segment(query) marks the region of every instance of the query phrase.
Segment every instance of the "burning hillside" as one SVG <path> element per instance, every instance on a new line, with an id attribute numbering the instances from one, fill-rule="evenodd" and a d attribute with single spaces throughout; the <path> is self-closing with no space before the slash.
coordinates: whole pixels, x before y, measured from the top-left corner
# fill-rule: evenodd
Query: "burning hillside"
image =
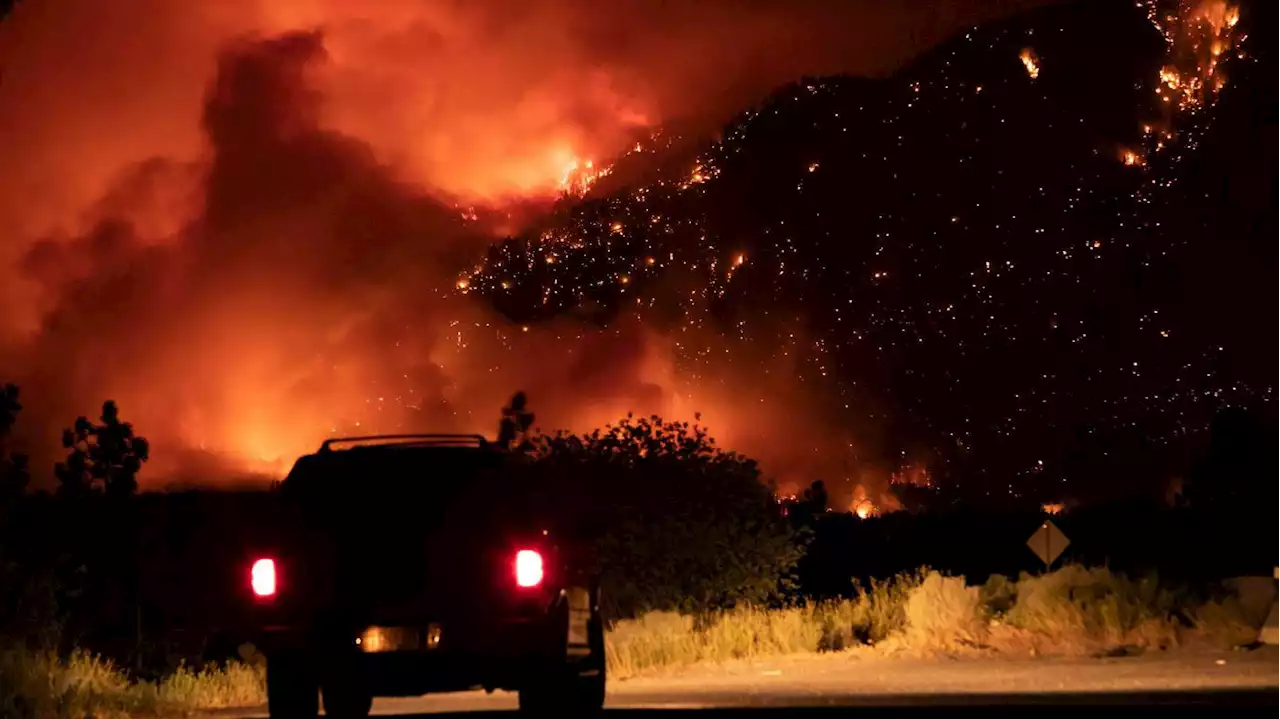
<path id="1" fill-rule="evenodd" d="M 750 13 L 723 1 L 656 7 L 623 3 L 585 13 L 577 0 L 555 0 L 519 6 L 395 2 L 371 8 L 347 3 L 243 0 L 184 7 L 72 0 L 66 3 L 23 3 L 0 24 L 0 142 L 7 150 L 0 216 L 8 231 L 0 255 L 11 280 L 0 284 L 0 374 L 23 385 L 26 406 L 22 428 L 40 466 L 55 459 L 60 428 L 111 396 L 157 447 L 146 476 L 220 476 L 243 469 L 274 471 L 331 432 L 442 428 L 492 431 L 493 414 L 515 386 L 533 392 L 546 425 L 586 428 L 631 410 L 689 414 L 696 406 L 714 426 L 782 423 L 746 414 L 736 396 L 674 388 L 668 338 L 639 321 L 600 330 L 571 319 L 522 327 L 455 293 L 458 276 L 495 229 L 509 232 L 561 194 L 581 195 L 609 172 L 592 161 L 616 155 L 669 120 L 716 120 L 775 84 L 808 71 L 882 72 L 965 22 L 987 17 L 986 3 L 973 2 L 947 22 L 870 3 L 761 5 Z M 772 406 L 800 414 L 785 380 L 776 380 Z M 857 26 L 866 42 L 849 43 L 847 28 Z"/>
<path id="2" fill-rule="evenodd" d="M 817 403 L 835 441 L 823 441 L 818 474 L 859 486 L 851 504 L 870 514 L 896 466 L 925 463 L 944 481 L 962 476 L 991 494 L 1057 496 L 1068 482 L 1104 475 L 1116 456 L 1179 443 L 1226 403 L 1270 402 L 1269 380 L 1220 376 L 1222 347 L 1188 316 L 1161 312 L 1171 296 L 1132 297 L 1133 276 L 1176 276 L 1191 256 L 1172 257 L 1167 248 L 1211 242 L 1190 228 L 1169 229 L 1183 159 L 1195 155 L 1233 61 L 1246 62 L 1238 8 L 1211 3 L 1064 6 L 965 34 L 885 81 L 818 77 L 788 86 L 726 128 L 721 139 L 665 176 L 576 206 L 549 227 L 491 250 L 487 262 L 465 275 L 466 286 L 521 322 L 581 311 L 597 317 L 639 311 L 675 338 L 683 375 L 692 383 L 751 391 L 722 372 L 732 364 L 769 378 L 772 362 L 790 363 L 799 383 L 827 400 Z M 1140 129 L 1160 136 L 1158 164 L 1131 150 L 1116 163 L 1112 149 Z M 1194 102 L 1167 103 L 1171 67 L 1197 91 Z"/>
<path id="3" fill-rule="evenodd" d="M 515 387 L 530 392 L 543 427 L 592 428 L 631 411 L 691 419 L 698 411 L 724 445 L 745 449 L 792 485 L 819 476 L 872 486 L 876 498 L 902 466 L 927 466 L 940 483 L 962 474 L 1016 495 L 1028 480 L 1061 481 L 1089 470 L 1035 452 L 1080 426 L 1104 434 L 1142 422 L 1164 443 L 1216 402 L 1268 392 L 1227 374 L 1158 298 L 1134 304 L 1124 283 L 1162 237 L 1133 232 L 1162 218 L 1163 164 L 1135 177 L 1114 152 L 1145 120 L 1190 152 L 1190 126 L 1163 114 L 1148 64 L 1176 68 L 1179 89 L 1204 70 L 1183 57 L 1190 26 L 1209 44 L 1214 81 L 1186 114 L 1210 117 L 1248 17 L 1184 6 L 1167 16 L 1103 3 L 1055 8 L 966 32 L 881 80 L 834 77 L 786 85 L 694 153 L 668 125 L 677 119 L 719 117 L 780 82 L 809 73 L 884 74 L 917 50 L 900 41 L 878 53 L 877 22 L 930 40 L 955 29 L 869 3 L 725 14 L 719 2 L 656 14 L 629 6 L 588 18 L 566 0 L 497 18 L 465 6 L 392 4 L 374 18 L 341 2 L 217 4 L 184 17 L 153 12 L 142 26 L 87 2 L 53 16 L 33 2 L 0 27 L 25 41 L 3 44 L 0 99 L 22 96 L 27 112 L 0 121 L 0 142 L 16 149 L 0 216 L 14 229 L 1 257 L 20 280 L 6 285 L 0 373 L 21 382 L 38 461 L 42 438 L 110 396 L 156 447 L 150 476 L 210 478 L 248 469 L 273 473 L 332 433 L 445 429 L 492 432 L 497 410 Z M 830 35 L 850 12 L 861 18 L 868 44 Z M 495 245 L 491 233 L 515 232 L 558 199 L 554 215 Z M 136 40 L 127 52 L 107 43 L 127 30 Z M 65 63 L 41 63 L 80 40 Z M 989 3 L 955 15 L 982 20 Z M 1085 34 L 1105 52 L 1076 47 Z M 811 49 L 780 57 L 780 46 Z"/>

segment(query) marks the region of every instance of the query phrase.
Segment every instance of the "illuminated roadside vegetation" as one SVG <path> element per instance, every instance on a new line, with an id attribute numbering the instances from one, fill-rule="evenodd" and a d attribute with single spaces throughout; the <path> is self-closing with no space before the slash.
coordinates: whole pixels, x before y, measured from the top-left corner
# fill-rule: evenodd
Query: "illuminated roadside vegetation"
<path id="1" fill-rule="evenodd" d="M 265 675 L 261 667 L 237 662 L 195 670 L 185 667 L 157 681 L 134 681 L 123 671 L 108 661 L 83 651 L 74 651 L 64 658 L 53 653 L 11 649 L 0 652 L 0 716 L 22 719 L 69 719 L 144 716 L 179 716 L 197 711 L 262 705 L 265 701 Z"/>
<path id="2" fill-rule="evenodd" d="M 1154 577 L 1136 579 L 1105 569 L 1069 565 L 1042 576 L 1024 575 L 1014 582 L 998 575 L 979 587 L 924 569 L 860 588 L 853 598 L 770 609 L 751 605 L 707 613 L 652 612 L 616 623 L 606 637 L 610 678 L 621 679 L 700 663 L 857 650 L 878 657 L 940 653 L 951 655 L 1078 656 L 1125 654 L 1200 646 L 1225 647 L 1252 642 L 1263 617 L 1227 590 L 1205 598 L 1163 585 Z M 135 682 L 113 664 L 79 650 L 62 659 L 50 653 L 10 651 L 0 654 L 0 715 L 11 717 L 102 717 L 136 715 L 179 715 L 201 710 L 262 705 L 265 699 L 262 665 L 233 662 L 200 670 L 182 668 L 160 680 Z"/>
<path id="3" fill-rule="evenodd" d="M 721 450 L 699 426 L 631 416 L 590 434 L 525 435 L 533 414 L 516 412 L 521 418 L 509 446 L 523 455 L 516 469 L 532 489 L 529 510 L 545 514 L 588 547 L 603 584 L 609 670 L 614 680 L 706 662 L 848 651 L 883 657 L 920 652 L 956 655 L 1105 655 L 1208 645 L 1229 646 L 1251 642 L 1266 613 L 1229 592 L 1197 593 L 1158 581 L 1074 565 L 1040 576 L 996 577 L 979 586 L 923 568 L 856 588 L 848 598 L 806 601 L 796 568 L 815 535 L 812 524 L 826 503 L 812 498 L 784 510 L 750 458 Z M 228 554 L 226 509 L 242 519 L 266 494 L 137 495 L 134 477 L 149 448 L 106 402 L 100 424 L 79 418 L 66 437 L 69 459 L 57 466 L 58 492 L 39 496 L 25 491 L 30 474 L 26 459 L 3 443 L 18 409 L 16 388 L 5 385 L 0 422 L 0 717 L 170 716 L 229 707 L 261 706 L 265 698 L 262 662 L 204 661 L 227 653 L 182 654 L 157 647 L 170 637 L 162 627 L 121 647 L 91 631 L 114 621 L 128 633 L 144 624 L 125 613 L 145 592 L 117 578 L 139 578 L 148 566 L 140 529 L 155 525 L 159 510 L 208 510 L 208 558 Z M 197 614 L 210 610 L 191 585 L 183 585 L 161 603 Z M 137 595 L 114 596 L 116 589 L 129 589 Z"/>
<path id="4" fill-rule="evenodd" d="M 1208 597 L 1162 585 L 1155 576 L 1136 579 L 1105 569 L 1069 565 L 1050 573 L 1011 580 L 999 575 L 979 586 L 925 569 L 859 589 L 853 598 L 779 608 L 744 606 L 698 617 L 661 611 L 617 623 L 607 638 L 610 677 L 617 679 L 698 663 L 847 650 L 864 651 L 880 657 L 908 654 L 1047 656 L 1101 656 L 1201 646 L 1228 647 L 1252 642 L 1264 617 L 1226 589 Z"/>

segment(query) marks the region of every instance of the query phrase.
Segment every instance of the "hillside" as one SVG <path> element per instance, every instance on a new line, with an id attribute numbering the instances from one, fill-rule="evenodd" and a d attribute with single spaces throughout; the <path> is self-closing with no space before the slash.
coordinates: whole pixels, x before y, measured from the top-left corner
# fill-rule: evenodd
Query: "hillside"
<path id="1" fill-rule="evenodd" d="M 1273 418 L 1271 361 L 1255 356 L 1248 323 L 1237 323 L 1242 287 L 1274 286 L 1273 262 L 1249 262 L 1250 256 L 1274 257 L 1274 215 L 1263 192 L 1219 191 L 1268 177 L 1259 165 L 1240 164 L 1268 121 L 1274 143 L 1275 85 L 1266 72 L 1274 39 L 1249 37 L 1251 5 L 1236 22 L 1225 3 L 1183 3 L 1175 20 L 1154 24 L 1144 5 L 1088 1 L 1054 6 L 958 36 L 887 79 L 811 78 L 783 88 L 738 118 L 695 159 L 658 172 L 655 181 L 573 204 L 544 229 L 497 246 L 468 286 L 514 319 L 527 323 L 571 313 L 602 324 L 630 311 L 699 340 L 682 345 L 690 379 L 713 378 L 724 354 L 765 367 L 782 355 L 803 358 L 800 373 L 826 397 L 830 422 L 847 427 L 866 456 L 926 466 L 932 475 L 981 492 L 1048 501 L 1066 494 L 1100 496 L 1122 471 L 1128 489 L 1157 491 L 1197 453 L 1209 420 L 1226 406 L 1262 407 Z M 1212 75 L 1195 91 L 1210 42 L 1217 74 L 1229 78 L 1219 92 Z M 1210 246 L 1233 258 L 1205 265 Z M 1160 68 L 1191 68 L 1170 80 Z"/>

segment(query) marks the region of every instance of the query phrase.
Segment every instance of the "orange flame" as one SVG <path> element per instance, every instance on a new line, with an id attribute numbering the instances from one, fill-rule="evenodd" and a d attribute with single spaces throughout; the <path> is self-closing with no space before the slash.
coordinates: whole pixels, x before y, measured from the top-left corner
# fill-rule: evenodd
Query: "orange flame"
<path id="1" fill-rule="evenodd" d="M 1024 66 L 1029 76 L 1032 80 L 1037 79 L 1040 73 L 1039 60 L 1033 49 L 1028 47 L 1023 49 L 1019 55 L 1020 60 Z"/>

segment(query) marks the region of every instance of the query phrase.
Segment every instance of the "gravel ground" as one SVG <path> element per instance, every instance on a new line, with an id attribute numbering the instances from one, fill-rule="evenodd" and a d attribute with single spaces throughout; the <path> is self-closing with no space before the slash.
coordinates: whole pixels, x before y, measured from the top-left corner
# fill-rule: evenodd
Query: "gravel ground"
<path id="1" fill-rule="evenodd" d="M 1114 703 L 1159 704 L 1205 703 L 1222 690 L 1264 690 L 1253 694 L 1250 702 L 1273 702 L 1280 687 L 1280 655 L 1274 646 L 1250 651 L 1182 651 L 1123 658 L 888 658 L 856 653 L 806 655 L 691 667 L 666 675 L 611 682 L 607 706 L 618 709 L 698 709 L 715 707 L 944 706 L 971 703 L 991 704 Z M 477 691 L 449 695 L 375 700 L 374 714 L 385 715 L 507 710 L 516 708 L 515 695 L 501 692 L 490 695 Z M 264 710 L 218 712 L 223 717 L 265 716 Z"/>

